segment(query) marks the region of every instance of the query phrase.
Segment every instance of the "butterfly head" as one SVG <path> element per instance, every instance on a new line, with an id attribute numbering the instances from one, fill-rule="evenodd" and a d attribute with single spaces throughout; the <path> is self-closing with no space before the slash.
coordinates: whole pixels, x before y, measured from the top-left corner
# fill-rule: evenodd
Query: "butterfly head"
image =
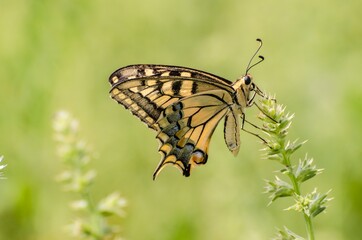
<path id="1" fill-rule="evenodd" d="M 250 106 L 256 94 L 262 96 L 264 96 L 262 92 L 256 85 L 253 81 L 253 77 L 249 74 L 247 74 L 239 78 L 233 85 L 234 90 L 235 88 L 237 101 L 241 106 L 245 107 Z"/>
<path id="2" fill-rule="evenodd" d="M 253 77 L 249 74 L 245 74 L 247 75 L 242 76 L 239 80 L 235 82 L 235 86 L 236 88 L 240 88 L 242 92 L 243 92 L 246 99 L 248 99 L 251 91 L 252 92 L 255 88 L 255 84 L 253 82 Z"/>
<path id="3" fill-rule="evenodd" d="M 243 92 L 248 93 L 254 89 L 255 88 L 255 84 L 253 82 L 253 78 L 250 74 L 246 74 L 238 79 L 237 80 L 233 85 L 234 89 L 237 90 L 239 88 L 241 88 Z"/>

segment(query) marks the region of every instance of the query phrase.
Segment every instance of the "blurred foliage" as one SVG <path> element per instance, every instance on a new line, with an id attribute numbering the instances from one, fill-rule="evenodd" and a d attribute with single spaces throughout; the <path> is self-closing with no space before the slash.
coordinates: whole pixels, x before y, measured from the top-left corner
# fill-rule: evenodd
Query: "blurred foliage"
<path id="1" fill-rule="evenodd" d="M 92 154 L 88 148 L 88 144 L 78 136 L 79 128 L 79 122 L 69 112 L 63 111 L 58 111 L 55 115 L 53 123 L 54 135 L 54 139 L 57 144 L 57 155 L 64 164 L 66 169 L 58 175 L 57 179 L 63 186 L 64 191 L 75 193 L 77 198 L 70 203 L 71 209 L 77 213 L 75 219 L 68 227 L 70 235 L 79 239 L 104 240 L 120 240 L 121 236 L 119 223 L 114 225 L 109 224 L 109 218 L 113 216 L 124 217 L 125 215 L 124 207 L 126 206 L 126 199 L 120 196 L 119 192 L 114 192 L 102 199 L 98 200 L 94 200 L 91 189 L 96 177 L 96 170 L 87 168 L 93 158 Z"/>
<path id="2" fill-rule="evenodd" d="M 267 59 L 251 71 L 258 86 L 267 92 L 276 94 L 279 102 L 287 105 L 289 111 L 296 113 L 290 138 L 309 139 L 303 148 L 316 158 L 316 165 L 325 169 L 316 181 L 322 193 L 332 188 L 331 195 L 334 199 L 326 215 L 322 214 L 315 222 L 316 239 L 359 239 L 362 234 L 362 193 L 362 147 L 362 88 L 361 84 L 362 36 L 361 20 L 362 2 L 358 0 L 283 1 L 224 1 L 220 0 L 200 1 L 137 0 L 133 1 L 43 0 L 0 0 L 0 79 L 1 83 L 0 140 L 0 151 L 6 160 L 6 179 L 0 181 L 0 239 L 24 240 L 63 239 L 67 236 L 63 227 L 72 217 L 65 203 L 70 201 L 53 179 L 62 167 L 55 157 L 55 146 L 52 140 L 51 121 L 54 113 L 60 108 L 70 110 L 82 123 L 82 132 L 94 146 L 100 158 L 92 161 L 92 167 L 97 169 L 98 177 L 93 191 L 100 197 L 116 188 L 129 202 L 122 232 L 127 239 L 270 239 L 275 227 L 289 221 L 288 227 L 298 232 L 304 231 L 303 219 L 279 211 L 278 203 L 267 208 L 268 199 L 262 194 L 264 181 L 273 175 L 273 164 L 261 159 L 259 150 L 261 146 L 255 137 L 242 133 L 241 151 L 236 159 L 227 151 L 220 126 L 215 133 L 210 148 L 208 164 L 195 169 L 191 178 L 183 178 L 175 168 L 166 168 L 156 181 L 152 181 L 152 173 L 160 158 L 154 133 L 108 97 L 109 86 L 107 80 L 111 72 L 122 66 L 135 63 L 157 63 L 187 66 L 207 71 L 233 80 L 244 73 L 246 65 L 257 46 L 255 40 L 258 36 L 265 42 L 261 53 Z M 255 121 L 256 109 L 248 109 L 248 120 Z"/>

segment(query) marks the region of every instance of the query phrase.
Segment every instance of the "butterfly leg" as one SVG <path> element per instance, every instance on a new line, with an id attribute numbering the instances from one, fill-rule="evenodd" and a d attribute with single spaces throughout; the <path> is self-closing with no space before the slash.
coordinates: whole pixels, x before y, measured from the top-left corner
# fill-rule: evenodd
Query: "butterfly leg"
<path id="1" fill-rule="evenodd" d="M 242 124 L 241 128 L 243 131 L 248 133 L 258 138 L 265 144 L 268 146 L 269 146 L 267 141 L 259 135 L 255 133 L 245 129 L 244 126 L 245 122 L 249 124 L 257 129 L 262 130 L 261 128 L 254 124 L 246 120 L 245 115 L 243 112 L 242 117 Z"/>
<path id="2" fill-rule="evenodd" d="M 259 130 L 264 130 L 262 128 L 256 125 L 245 119 L 242 120 L 244 121 L 255 128 Z"/>
<path id="3" fill-rule="evenodd" d="M 255 96 L 256 96 L 256 92 L 254 90 L 252 97 L 248 100 L 247 105 L 248 107 L 253 105 Z"/>
<path id="4" fill-rule="evenodd" d="M 247 101 L 247 106 L 251 106 L 253 105 L 255 96 L 258 95 L 262 97 L 263 98 L 267 98 L 268 96 L 264 94 L 264 92 L 259 89 L 255 84 L 253 84 L 253 88 L 254 88 L 252 92 L 253 92 L 253 94 L 251 98 Z M 272 98 L 270 99 L 274 100 L 276 103 L 276 99 Z"/>
<path id="5" fill-rule="evenodd" d="M 255 98 L 257 94 L 262 97 L 265 98 L 266 98 L 266 96 L 259 88 L 255 86 L 256 88 L 257 89 L 253 91 L 253 95 L 251 97 L 247 102 L 247 106 L 250 107 L 254 105 L 267 117 L 276 123 L 277 123 L 277 121 L 264 112 L 258 104 L 254 102 L 254 98 Z M 276 99 L 274 98 L 270 98 L 275 102 L 276 102 Z"/>
<path id="6" fill-rule="evenodd" d="M 250 105 L 250 106 L 255 105 L 261 112 L 262 113 L 268 118 L 274 122 L 274 123 L 278 123 L 278 121 L 274 119 L 262 110 L 260 106 L 254 102 L 253 101 Z"/>

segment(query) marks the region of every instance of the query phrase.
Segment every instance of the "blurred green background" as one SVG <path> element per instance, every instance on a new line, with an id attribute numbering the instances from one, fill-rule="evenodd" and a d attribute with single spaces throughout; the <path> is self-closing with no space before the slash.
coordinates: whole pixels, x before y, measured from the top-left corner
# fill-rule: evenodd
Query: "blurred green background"
<path id="1" fill-rule="evenodd" d="M 167 167 L 156 181 L 152 181 L 152 174 L 160 158 L 154 132 L 109 98 L 108 76 L 119 67 L 136 63 L 155 63 L 187 66 L 207 71 L 234 80 L 244 73 L 247 63 L 257 47 L 256 38 L 263 38 L 264 44 L 261 53 L 267 59 L 251 71 L 258 86 L 267 92 L 276 94 L 279 102 L 285 104 L 295 117 L 289 138 L 309 139 L 300 152 L 313 156 L 318 167 L 325 169 L 324 173 L 311 181 L 303 190 L 311 190 L 315 185 L 322 193 L 332 189 L 330 196 L 334 198 L 326 212 L 315 219 L 316 239 L 360 239 L 362 235 L 362 80 L 362 14 L 362 0 L 337 1 L 273 0 L 258 1 L 218 0 L 201 1 L 143 0 L 126 1 L 106 0 L 63 0 L 55 1 L 45 0 L 1 1 L 0 2 L 0 72 L 1 89 L 0 134 L 0 153 L 8 165 L 4 172 L 7 179 L 0 181 L 0 239 L 70 239 L 63 228 L 75 217 L 67 206 L 73 195 L 63 192 L 54 178 L 64 168 L 56 156 L 51 123 L 54 113 L 61 108 L 70 111 L 81 122 L 81 134 L 92 146 L 98 157 L 91 165 L 99 172 L 93 190 L 97 199 L 117 189 L 128 200 L 127 215 L 121 224 L 124 238 L 129 239 L 270 239 L 275 233 L 275 228 L 286 225 L 297 233 L 304 234 L 304 222 L 299 214 L 282 210 L 292 203 L 288 200 L 279 201 L 267 208 L 267 195 L 263 194 L 264 180 L 273 178 L 273 171 L 280 167 L 276 163 L 260 159 L 260 144 L 256 138 L 242 132 L 242 144 L 239 156 L 235 159 L 225 146 L 222 133 L 222 124 L 217 128 L 211 143 L 208 164 L 193 170 L 191 178 L 183 178 L 175 168 Z M 256 109 L 249 109 L 248 118 L 255 122 Z"/>

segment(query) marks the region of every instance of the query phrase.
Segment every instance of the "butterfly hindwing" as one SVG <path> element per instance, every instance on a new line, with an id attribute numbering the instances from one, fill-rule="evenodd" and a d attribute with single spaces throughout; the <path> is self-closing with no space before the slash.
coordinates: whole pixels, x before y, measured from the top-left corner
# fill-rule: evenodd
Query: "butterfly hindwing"
<path id="1" fill-rule="evenodd" d="M 159 150 L 162 155 L 162 159 L 154 174 L 155 178 L 166 164 L 171 164 L 175 165 L 182 171 L 184 176 L 189 176 L 191 167 L 198 164 L 205 164 L 207 160 L 208 149 L 211 137 L 218 123 L 230 110 L 230 106 L 232 103 L 232 96 L 226 90 L 214 90 L 203 93 L 200 93 L 181 99 L 164 109 L 157 123 L 160 129 L 157 136 L 160 142 L 160 146 Z"/>

